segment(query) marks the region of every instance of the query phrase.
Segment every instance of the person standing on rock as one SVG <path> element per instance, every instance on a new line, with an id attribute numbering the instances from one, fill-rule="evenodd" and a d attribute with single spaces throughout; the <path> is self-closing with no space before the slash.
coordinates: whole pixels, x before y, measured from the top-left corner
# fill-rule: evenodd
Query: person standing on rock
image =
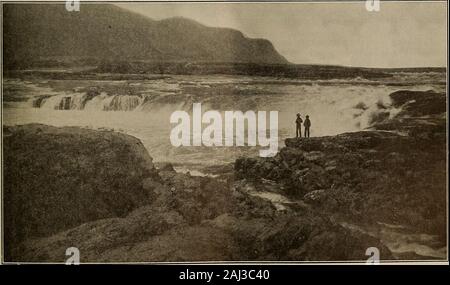
<path id="1" fill-rule="evenodd" d="M 306 118 L 304 123 L 304 127 L 305 131 L 304 132 L 304 136 L 309 138 L 310 136 L 310 132 L 311 122 L 309 118 L 309 115 L 306 115 Z"/>
<path id="2" fill-rule="evenodd" d="M 300 113 L 297 113 L 296 126 L 296 137 L 301 137 L 301 125 L 303 122 L 303 121 L 300 116 Z"/>

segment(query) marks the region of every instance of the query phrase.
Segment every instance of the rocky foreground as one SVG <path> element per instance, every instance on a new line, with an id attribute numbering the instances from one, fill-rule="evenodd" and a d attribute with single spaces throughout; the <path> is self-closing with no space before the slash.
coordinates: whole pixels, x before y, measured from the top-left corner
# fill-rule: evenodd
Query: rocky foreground
<path id="1" fill-rule="evenodd" d="M 77 128 L 58 128 L 35 124 L 4 128 L 4 179 L 5 261 L 41 261 L 64 262 L 67 247 L 78 247 L 82 262 L 279 260 L 292 261 L 367 260 L 366 248 L 377 247 L 383 260 L 440 258 L 428 252 L 441 252 L 446 240 L 446 163 L 445 93 L 401 91 L 391 95 L 393 102 L 403 110 L 394 117 L 382 116 L 374 119 L 374 130 L 328 137 L 286 140 L 286 145 L 275 158 L 243 158 L 236 161 L 234 173 L 225 173 L 217 178 L 192 176 L 175 172 L 171 165 L 155 166 L 140 141 L 130 136 L 109 131 L 96 131 Z M 431 236 L 431 251 L 419 252 L 409 248 L 398 248 L 385 236 L 394 232 L 400 237 Z"/>
<path id="2" fill-rule="evenodd" d="M 252 186 L 264 191 L 267 179 L 276 185 L 275 191 L 287 195 L 294 201 L 301 201 L 311 206 L 315 211 L 351 228 L 367 233 L 389 243 L 398 258 L 421 259 L 444 257 L 446 252 L 446 158 L 446 96 L 432 91 L 424 92 L 399 91 L 391 94 L 394 107 L 402 110 L 391 119 L 388 111 L 373 118 L 372 130 L 343 134 L 335 136 L 304 139 L 287 139 L 284 147 L 276 157 L 268 159 L 252 158 L 242 158 L 235 162 L 236 175 Z M 418 250 L 422 245 L 414 243 L 421 234 L 433 241 L 430 250 Z M 402 243 L 401 239 L 409 239 L 410 247 Z"/>

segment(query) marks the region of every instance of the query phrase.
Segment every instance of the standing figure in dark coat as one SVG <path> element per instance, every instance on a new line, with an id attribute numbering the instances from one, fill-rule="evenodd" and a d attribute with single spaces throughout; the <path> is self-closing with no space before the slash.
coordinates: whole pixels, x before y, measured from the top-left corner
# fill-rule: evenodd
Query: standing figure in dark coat
<path id="1" fill-rule="evenodd" d="M 297 116 L 297 118 L 295 122 L 296 122 L 296 137 L 301 137 L 301 125 L 303 122 L 303 121 L 300 116 L 300 113 L 298 113 Z"/>
<path id="2" fill-rule="evenodd" d="M 304 125 L 305 130 L 304 132 L 304 136 L 309 138 L 310 136 L 310 132 L 311 122 L 309 118 L 309 115 L 307 115 L 305 120 Z"/>

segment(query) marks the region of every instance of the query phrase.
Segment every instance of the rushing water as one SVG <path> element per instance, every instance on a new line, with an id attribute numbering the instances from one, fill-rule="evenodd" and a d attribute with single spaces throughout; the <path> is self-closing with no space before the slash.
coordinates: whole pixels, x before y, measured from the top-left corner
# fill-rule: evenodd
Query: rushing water
<path id="1" fill-rule="evenodd" d="M 169 136 L 172 127 L 169 121 L 172 111 L 181 110 L 192 112 L 192 103 L 202 103 L 203 112 L 207 110 L 274 111 L 279 111 L 279 139 L 281 148 L 285 138 L 295 136 L 295 117 L 297 113 L 310 116 L 312 123 L 311 136 L 323 136 L 362 130 L 370 127 L 371 121 L 381 113 L 392 117 L 401 110 L 392 107 L 389 94 L 401 89 L 445 91 L 445 87 L 442 83 L 443 74 L 410 74 L 398 73 L 388 82 L 360 79 L 350 80 L 306 81 L 236 76 L 172 76 L 168 78 L 149 80 L 108 81 L 104 80 L 49 80 L 35 79 L 31 80 L 13 79 L 4 79 L 3 100 L 3 121 L 5 125 L 39 123 L 57 126 L 77 126 L 95 129 L 111 129 L 132 135 L 140 139 L 156 162 L 172 162 L 178 171 L 188 171 L 200 174 L 207 172 L 210 166 L 218 166 L 232 162 L 239 156 L 258 155 L 258 147 L 172 147 Z M 371 234 L 378 237 L 396 254 L 409 252 L 428 257 L 442 258 L 445 254 L 445 250 L 433 247 L 436 237 L 423 234 L 404 234 L 388 227 Z M 251 191 L 250 194 L 269 200 L 280 210 L 284 210 L 292 201 L 277 193 Z"/>
<path id="2" fill-rule="evenodd" d="M 3 117 L 5 125 L 32 123 L 40 123 L 57 126 L 78 126 L 96 129 L 105 128 L 127 133 L 140 138 L 156 162 L 171 162 L 176 165 L 194 169 L 203 169 L 209 166 L 233 162 L 237 157 L 245 155 L 257 155 L 258 147 L 172 147 L 169 135 L 173 126 L 169 121 L 170 116 L 174 110 L 183 110 L 191 112 L 193 103 L 202 103 L 202 111 L 210 110 L 271 111 L 278 111 L 280 148 L 285 138 L 295 136 L 295 115 L 300 112 L 303 117 L 308 114 L 312 120 L 311 136 L 322 136 L 362 130 L 370 126 L 371 121 L 378 113 L 385 113 L 393 117 L 399 110 L 392 107 L 389 94 L 400 89 L 421 90 L 439 89 L 441 85 L 433 85 L 429 79 L 421 83 L 413 76 L 413 80 L 419 82 L 413 86 L 403 87 L 362 79 L 349 80 L 305 81 L 242 76 L 173 76 L 167 78 L 148 80 L 111 81 L 103 80 L 34 80 L 5 79 L 4 84 L 4 92 Z M 395 80 L 404 83 L 406 76 L 399 74 Z"/>

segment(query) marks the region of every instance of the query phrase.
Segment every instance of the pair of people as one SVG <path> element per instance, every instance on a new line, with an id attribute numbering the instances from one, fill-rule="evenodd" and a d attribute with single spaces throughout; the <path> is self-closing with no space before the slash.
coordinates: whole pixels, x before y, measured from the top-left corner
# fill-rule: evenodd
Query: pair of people
<path id="1" fill-rule="evenodd" d="M 304 128 L 304 136 L 309 138 L 310 136 L 310 132 L 311 122 L 309 118 L 309 115 L 306 115 L 306 118 L 304 122 L 304 124 L 300 114 L 298 112 L 296 122 L 296 137 L 301 137 L 301 125 L 303 122 Z"/>

